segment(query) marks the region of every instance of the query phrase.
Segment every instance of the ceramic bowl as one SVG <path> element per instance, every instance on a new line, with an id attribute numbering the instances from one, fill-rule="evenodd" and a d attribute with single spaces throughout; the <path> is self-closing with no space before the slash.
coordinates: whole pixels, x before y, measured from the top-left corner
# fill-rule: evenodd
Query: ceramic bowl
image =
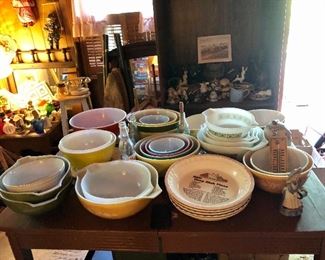
<path id="1" fill-rule="evenodd" d="M 254 168 L 250 163 L 250 158 L 253 152 L 249 151 L 244 154 L 242 160 L 247 169 L 253 174 L 256 184 L 256 186 L 263 190 L 267 192 L 278 194 L 281 194 L 283 189 L 284 188 L 286 184 L 286 180 L 288 179 L 288 175 L 281 175 L 267 174 L 263 172 L 261 172 L 255 169 Z M 301 174 L 304 182 L 307 180 L 310 171 L 313 167 L 313 161 L 312 157 L 308 154 L 307 155 L 308 159 L 308 163 Z"/>
<path id="2" fill-rule="evenodd" d="M 278 120 L 283 123 L 284 123 L 285 119 L 285 116 L 280 111 L 267 109 L 256 109 L 248 111 L 250 112 L 254 115 L 255 119 L 259 126 L 264 127 L 269 124 L 272 123 L 273 120 Z"/>
<path id="3" fill-rule="evenodd" d="M 70 162 L 65 158 L 60 156 L 52 155 L 46 155 L 44 156 L 28 156 L 18 159 L 17 162 L 0 176 L 0 193 L 8 199 L 16 201 L 22 201 L 27 202 L 36 203 L 48 200 L 54 197 L 65 184 L 70 181 L 71 177 L 71 171 Z M 7 191 L 2 182 L 2 180 L 11 169 L 17 165 L 21 165 L 35 160 L 39 160 L 39 158 L 59 158 L 64 161 L 65 167 L 61 174 L 58 182 L 55 186 L 50 189 L 46 190 L 42 192 L 13 192 Z"/>
<path id="4" fill-rule="evenodd" d="M 187 121 L 189 125 L 190 133 L 192 136 L 196 137 L 197 133 L 200 129 L 201 127 L 205 122 L 205 118 L 203 114 L 195 114 L 186 118 Z"/>
<path id="5" fill-rule="evenodd" d="M 239 137 L 245 134 L 253 127 L 258 126 L 257 122 L 255 120 L 254 116 L 249 112 L 245 110 L 237 108 L 230 107 L 226 108 L 210 108 L 206 110 L 202 113 L 205 117 L 205 122 L 210 131 L 214 134 L 218 136 L 227 137 L 231 138 L 234 137 Z"/>
<path id="6" fill-rule="evenodd" d="M 299 149 L 292 147 L 287 147 L 288 157 L 288 171 L 286 172 L 274 172 L 272 171 L 271 162 L 271 153 L 270 148 L 271 147 L 267 146 L 263 148 L 253 152 L 250 158 L 250 162 L 253 167 L 258 171 L 268 173 L 266 174 L 283 175 L 289 175 L 291 171 L 299 167 L 304 168 L 308 165 L 308 160 L 307 153 Z"/>
<path id="7" fill-rule="evenodd" d="M 136 121 L 135 123 L 139 132 L 164 132 L 172 130 L 177 128 L 179 119 L 179 113 L 176 111 L 160 108 L 154 108 L 152 109 L 148 109 L 137 111 L 133 113 L 135 117 Z M 130 115 L 128 115 L 127 119 L 129 122 Z M 167 120 L 168 117 L 168 122 Z"/>
<path id="8" fill-rule="evenodd" d="M 249 199 L 254 188 L 254 179 L 251 173 L 240 162 L 224 156 L 210 155 L 198 155 L 180 160 L 171 165 L 167 171 L 165 177 L 165 184 L 167 192 L 178 201 L 192 208 L 204 210 L 209 210 L 214 212 L 221 210 L 228 209 L 241 204 Z"/>
<path id="9" fill-rule="evenodd" d="M 113 154 L 116 141 L 116 135 L 112 132 L 103 130 L 95 129 L 90 129 L 88 130 L 83 130 L 71 133 L 63 137 L 59 142 L 58 146 L 64 157 L 66 157 L 70 162 L 74 170 L 80 169 L 90 164 L 95 163 L 105 162 L 110 160 Z"/>
<path id="10" fill-rule="evenodd" d="M 107 107 L 99 108 L 84 111 L 79 113 L 71 117 L 69 121 L 70 126 L 75 130 L 94 129 L 101 129 L 110 131 L 117 135 L 118 135 L 119 131 L 118 123 L 122 121 L 126 118 L 126 112 L 122 110 L 117 108 Z"/>
<path id="11" fill-rule="evenodd" d="M 151 178 L 149 169 L 142 164 L 134 160 L 126 161 L 120 160 L 110 162 L 88 165 L 86 173 L 82 179 L 81 186 L 84 196 L 90 201 L 102 203 L 114 203 L 117 201 L 127 200 L 131 198 L 145 196 L 149 194 L 153 189 L 150 178 Z"/>
<path id="12" fill-rule="evenodd" d="M 106 204 L 108 203 L 96 203 L 90 200 L 86 199 L 82 191 L 81 186 L 81 182 L 84 175 L 85 171 L 79 173 L 76 180 L 75 189 L 78 198 L 80 202 L 88 211 L 97 216 L 102 218 L 109 219 L 121 219 L 129 217 L 136 214 L 142 210 L 154 199 L 159 195 L 162 191 L 158 183 L 158 172 L 154 167 L 147 163 L 143 162 L 139 162 L 149 169 L 151 176 L 151 183 L 154 188 L 152 192 L 146 196 L 139 198 L 133 198 L 125 201 L 114 203 Z"/>
<path id="13" fill-rule="evenodd" d="M 157 132 L 148 132 L 138 131 L 139 140 L 140 139 L 141 139 L 151 136 L 160 135 L 166 133 L 177 133 L 178 129 L 178 124 L 176 124 L 172 130 Z"/>
<path id="14" fill-rule="evenodd" d="M 6 205 L 7 206 L 15 212 L 27 215 L 40 215 L 48 212 L 53 210 L 60 205 L 65 198 L 68 193 L 70 185 L 72 181 L 71 177 L 68 182 L 65 183 L 55 196 L 55 197 L 49 199 L 38 203 L 33 203 L 21 201 L 18 201 L 7 198 L 4 194 L 0 193 L 0 197 Z"/>
<path id="15" fill-rule="evenodd" d="M 38 157 L 37 159 L 27 162 L 23 164 L 14 164 L 2 179 L 2 184 L 8 191 L 13 192 L 41 192 L 49 189 L 55 186 L 58 182 L 63 171 L 64 171 L 65 165 L 64 161 L 58 157 Z"/>
<path id="16" fill-rule="evenodd" d="M 263 131 L 261 131 L 259 135 L 259 139 L 260 141 L 253 146 L 251 147 L 230 146 L 220 146 L 206 142 L 204 139 L 204 133 L 205 129 L 203 128 L 198 132 L 197 136 L 197 140 L 198 139 L 203 149 L 211 153 L 220 154 L 230 156 L 235 158 L 239 160 L 242 160 L 243 155 L 248 151 L 254 151 L 260 149 L 264 147 L 268 144 L 268 142 L 264 135 Z"/>
<path id="17" fill-rule="evenodd" d="M 194 144 L 193 147 L 186 155 L 174 158 L 150 158 L 146 157 L 141 153 L 140 148 L 141 142 L 142 140 L 138 141 L 135 146 L 136 157 L 138 160 L 146 162 L 150 164 L 156 168 L 160 176 L 164 176 L 166 171 L 169 167 L 171 165 L 178 160 L 182 158 L 186 158 L 199 153 L 200 149 L 200 145 L 199 141 L 195 138 L 191 136 L 187 136 L 192 140 Z"/>

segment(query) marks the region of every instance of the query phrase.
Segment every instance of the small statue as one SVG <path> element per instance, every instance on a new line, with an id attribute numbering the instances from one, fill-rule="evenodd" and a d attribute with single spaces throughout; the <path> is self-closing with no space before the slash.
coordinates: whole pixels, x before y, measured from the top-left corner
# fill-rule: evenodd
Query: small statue
<path id="1" fill-rule="evenodd" d="M 55 11 L 51 13 L 50 13 L 46 19 L 46 24 L 45 22 L 44 30 L 47 31 L 48 34 L 47 39 L 50 46 L 50 49 L 53 49 L 55 45 L 56 50 L 57 49 L 59 49 L 59 41 L 61 37 L 61 31 L 63 30 L 59 20 L 59 18 L 56 12 Z"/>
<path id="2" fill-rule="evenodd" d="M 244 68 L 246 67 L 242 66 L 240 76 L 238 75 L 240 74 L 237 74 L 235 79 L 232 81 L 233 83 L 236 82 L 243 83 L 245 79 L 245 75 L 247 71 L 248 67 Z"/>
<path id="3" fill-rule="evenodd" d="M 179 102 L 179 97 L 177 92 L 173 87 L 169 87 L 171 88 L 168 88 L 168 94 L 167 103 L 170 104 L 175 104 Z"/>
<path id="4" fill-rule="evenodd" d="M 184 70 L 180 84 L 183 85 L 188 85 L 188 71 L 186 70 Z"/>
<path id="5" fill-rule="evenodd" d="M 303 171 L 301 167 L 298 168 L 293 170 L 290 174 L 286 182 L 286 186 L 284 188 L 282 192 L 283 196 L 280 212 L 282 214 L 285 216 L 300 216 L 302 213 L 303 209 L 303 205 L 301 199 L 306 196 L 307 196 L 307 192 L 302 186 L 302 176 L 299 174 Z"/>

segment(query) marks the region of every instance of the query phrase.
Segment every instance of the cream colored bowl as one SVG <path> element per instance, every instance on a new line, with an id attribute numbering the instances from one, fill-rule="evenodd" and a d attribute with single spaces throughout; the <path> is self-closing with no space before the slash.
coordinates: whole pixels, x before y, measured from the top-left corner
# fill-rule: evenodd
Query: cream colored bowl
<path id="1" fill-rule="evenodd" d="M 265 191 L 272 193 L 280 194 L 285 186 L 286 185 L 286 181 L 289 177 L 286 175 L 282 175 L 280 176 L 267 174 L 259 171 L 255 169 L 254 168 L 250 163 L 250 158 L 253 152 L 249 151 L 244 155 L 242 160 L 247 169 L 252 173 L 255 179 L 256 185 L 256 186 Z M 308 163 L 301 174 L 304 182 L 307 180 L 309 173 L 313 166 L 313 161 L 312 157 L 308 154 L 307 155 L 308 159 Z"/>
<path id="2" fill-rule="evenodd" d="M 144 162 L 139 162 L 149 169 L 151 176 L 151 182 L 154 187 L 153 191 L 149 194 L 140 198 L 133 198 L 129 200 L 115 203 L 113 204 L 101 203 L 97 203 L 90 200 L 86 199 L 82 191 L 81 186 L 81 182 L 84 175 L 86 171 L 81 171 L 77 177 L 75 188 L 76 193 L 80 202 L 88 211 L 97 216 L 102 218 L 111 219 L 121 219 L 129 217 L 136 214 L 142 210 L 155 198 L 159 195 L 162 191 L 158 183 L 158 173 L 156 169 L 152 166 Z"/>
<path id="3" fill-rule="evenodd" d="M 285 116 L 280 111 L 267 109 L 255 109 L 248 112 L 250 112 L 254 115 L 255 119 L 259 126 L 264 127 L 269 124 L 272 123 L 273 120 L 278 120 L 283 123 L 285 120 Z"/>
<path id="4" fill-rule="evenodd" d="M 91 129 L 87 130 L 82 130 L 71 133 L 63 137 L 60 141 L 58 146 L 64 157 L 66 157 L 70 162 L 73 169 L 76 170 L 80 169 L 90 164 L 95 163 L 105 162 L 110 160 L 113 154 L 116 141 L 116 135 L 113 133 L 108 131 L 96 129 Z"/>
<path id="5" fill-rule="evenodd" d="M 274 172 L 272 171 L 270 146 L 267 146 L 263 148 L 253 152 L 250 158 L 250 163 L 257 171 L 266 173 L 272 175 L 289 175 L 291 171 L 299 167 L 304 168 L 308 165 L 308 160 L 307 153 L 299 149 L 293 147 L 289 147 L 287 148 L 288 158 L 288 171 L 286 172 Z"/>
<path id="6" fill-rule="evenodd" d="M 117 201 L 128 200 L 135 197 L 140 197 L 148 195 L 153 190 L 153 186 L 151 183 L 151 175 L 149 169 L 145 166 L 137 161 L 133 160 L 126 161 L 124 160 L 118 160 L 109 162 L 93 164 L 86 167 L 86 173 L 81 182 L 81 186 L 83 193 L 87 199 L 95 202 L 108 203 L 114 203 Z"/>
<path id="7" fill-rule="evenodd" d="M 187 121 L 189 125 L 190 133 L 192 136 L 196 137 L 197 133 L 200 129 L 201 127 L 205 122 L 205 118 L 203 114 L 195 114 L 186 118 Z"/>

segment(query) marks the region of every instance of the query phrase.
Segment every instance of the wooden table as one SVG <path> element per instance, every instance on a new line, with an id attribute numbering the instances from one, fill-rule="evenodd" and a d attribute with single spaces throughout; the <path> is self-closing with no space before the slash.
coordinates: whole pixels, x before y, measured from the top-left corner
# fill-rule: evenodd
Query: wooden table
<path id="1" fill-rule="evenodd" d="M 255 188 L 251 202 L 244 211 L 229 219 L 216 222 L 205 222 L 196 220 L 184 215 L 171 206 L 165 192 L 155 200 L 145 209 L 135 216 L 122 220 L 107 220 L 99 218 L 91 214 L 82 207 L 72 189 L 68 198 L 60 208 L 44 216 L 36 217 L 30 217 L 14 213 L 8 208 L 0 213 L 0 230 L 5 231 L 8 237 L 16 259 L 32 259 L 31 249 L 82 249 L 145 252 L 182 253 L 246 253 L 287 254 L 292 253 L 315 254 L 317 259 L 325 259 L 325 188 L 313 172 L 304 187 L 308 190 L 308 195 L 304 200 L 304 210 L 301 217 L 284 217 L 279 212 L 281 197 L 267 193 Z M 151 228 L 151 209 L 156 205 L 169 205 L 172 212 L 171 226 L 163 229 Z"/>

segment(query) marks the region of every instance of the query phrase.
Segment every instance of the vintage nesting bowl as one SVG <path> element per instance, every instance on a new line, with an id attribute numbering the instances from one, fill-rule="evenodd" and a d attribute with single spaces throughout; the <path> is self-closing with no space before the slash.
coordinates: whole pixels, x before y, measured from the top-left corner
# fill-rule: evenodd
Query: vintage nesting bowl
<path id="1" fill-rule="evenodd" d="M 160 108 L 154 108 L 152 109 L 147 109 L 134 112 L 133 114 L 135 117 L 135 123 L 139 132 L 142 133 L 159 133 L 173 130 L 177 128 L 179 119 L 179 113 L 176 111 Z M 128 115 L 126 120 L 130 121 L 130 115 Z"/>
<path id="2" fill-rule="evenodd" d="M 17 162 L 0 176 L 0 194 L 9 200 L 36 203 L 42 202 L 50 199 L 54 197 L 72 178 L 70 174 L 71 171 L 70 166 L 70 162 L 65 158 L 60 156 L 54 155 L 46 155 L 44 156 L 27 156 L 17 160 Z M 3 179 L 10 170 L 14 167 L 23 165 L 28 163 L 32 161 L 36 161 L 40 159 L 44 159 L 46 158 L 57 158 L 61 159 L 64 163 L 64 169 L 60 175 L 59 179 L 55 186 L 47 190 L 40 192 L 11 192 L 7 190 L 3 184 Z"/>
<path id="3" fill-rule="evenodd" d="M 73 116 L 69 121 L 70 126 L 76 130 L 93 129 L 98 129 L 107 130 L 112 132 L 118 136 L 119 130 L 118 123 L 122 121 L 126 118 L 126 111 L 116 108 L 108 107 L 104 107 L 102 108 L 98 108 L 85 111 L 79 113 Z"/>
<path id="4" fill-rule="evenodd" d="M 137 142 L 135 146 L 136 157 L 138 160 L 146 162 L 150 164 L 156 168 L 160 176 L 164 176 L 164 175 L 166 171 L 169 167 L 171 165 L 178 160 L 182 158 L 186 158 L 199 153 L 200 149 L 200 144 L 197 139 L 189 135 L 177 134 L 160 134 L 162 135 L 157 135 L 150 137 L 145 138 Z M 149 138 L 164 138 L 168 136 L 171 136 L 190 139 L 190 142 L 192 142 L 191 148 L 188 148 L 184 153 L 174 157 L 172 153 L 167 156 L 159 155 L 158 154 L 154 156 L 146 153 L 143 153 L 143 147 L 140 151 L 140 147 L 144 145 L 146 141 L 152 140 Z"/>
<path id="5" fill-rule="evenodd" d="M 2 179 L 2 184 L 8 191 L 13 192 L 41 192 L 49 189 L 55 186 L 59 180 L 62 173 L 64 171 L 65 165 L 64 161 L 60 158 L 56 157 L 46 157 L 44 158 L 40 157 L 36 160 L 33 160 L 25 163 L 16 165 L 9 170 Z"/>
<path id="6" fill-rule="evenodd" d="M 158 183 L 158 172 L 154 167 L 147 163 L 143 162 L 138 162 L 145 166 L 150 172 L 151 178 L 151 183 L 154 187 L 152 192 L 145 196 L 141 197 L 132 198 L 128 200 L 124 201 L 120 201 L 115 203 L 104 203 L 94 202 L 90 200 L 86 199 L 82 191 L 81 184 L 82 179 L 86 171 L 80 172 L 77 177 L 75 188 L 76 193 L 80 202 L 88 211 L 97 216 L 102 218 L 111 219 L 121 219 L 129 217 L 136 214 L 146 207 L 151 201 L 159 195 L 162 191 Z"/>
<path id="7" fill-rule="evenodd" d="M 249 112 L 245 110 L 237 108 L 229 107 L 227 108 L 210 108 L 206 110 L 202 113 L 205 118 L 205 122 L 210 131 L 215 135 L 220 136 L 232 138 L 233 137 L 239 137 L 245 134 L 253 127 L 258 125 L 253 115 Z"/>
<path id="8" fill-rule="evenodd" d="M 288 175 L 277 175 L 264 173 L 257 170 L 251 165 L 250 160 L 252 153 L 251 151 L 247 151 L 244 156 L 242 160 L 247 169 L 253 174 L 256 184 L 256 186 L 263 190 L 267 192 L 278 194 L 281 194 L 284 187 L 285 187 L 287 179 L 288 179 Z M 313 161 L 312 157 L 308 154 L 306 152 L 306 156 L 308 157 L 308 163 L 301 173 L 303 182 L 307 180 L 309 173 L 313 166 Z"/>
<path id="9" fill-rule="evenodd" d="M 249 131 L 254 132 L 252 135 L 254 138 L 249 137 L 249 139 L 246 134 L 242 137 L 231 138 L 221 137 L 217 137 L 220 139 L 214 139 L 211 141 L 212 138 L 207 135 L 209 129 L 205 126 L 200 129 L 197 135 L 197 139 L 198 139 L 203 149 L 211 153 L 220 154 L 230 156 L 241 160 L 243 155 L 248 151 L 254 151 L 260 149 L 264 147 L 268 144 L 268 140 L 265 138 L 263 130 L 259 127 L 253 128 Z M 225 140 L 229 140 L 228 141 L 225 145 Z M 218 141 L 223 139 L 224 141 Z"/>
<path id="10" fill-rule="evenodd" d="M 280 111 L 268 109 L 256 109 L 248 111 L 254 115 L 255 119 L 259 126 L 264 127 L 269 124 L 272 123 L 273 120 L 278 120 L 283 123 L 284 123 L 285 119 L 285 117 Z"/>
<path id="11" fill-rule="evenodd" d="M 148 195 L 153 190 L 153 186 L 151 183 L 151 175 L 149 169 L 142 164 L 134 160 L 126 161 L 119 160 L 110 162 L 88 165 L 86 173 L 82 179 L 81 186 L 84 196 L 90 201 L 102 203 L 113 203 L 118 201 L 127 200 L 136 197 L 140 197 Z"/>
<path id="12" fill-rule="evenodd" d="M 95 129 L 90 129 L 88 130 L 83 130 L 74 132 L 67 135 L 62 138 L 59 142 L 58 146 L 64 157 L 66 157 L 70 162 L 73 169 L 77 170 L 82 168 L 90 164 L 95 163 L 105 162 L 110 160 L 113 154 L 116 141 L 116 135 L 112 132 L 103 130 Z"/>
<path id="13" fill-rule="evenodd" d="M 271 147 L 267 146 L 263 148 L 255 151 L 254 151 L 250 157 L 250 163 L 257 171 L 272 175 L 289 175 L 291 171 L 295 169 L 300 167 L 304 169 L 307 165 L 308 164 L 308 160 L 307 153 L 299 149 L 292 147 L 287 147 L 288 159 L 288 171 L 286 172 L 274 172 L 272 171 L 271 162 L 270 157 L 271 159 L 271 153 L 270 148 Z"/>
<path id="14" fill-rule="evenodd" d="M 167 171 L 165 177 L 165 184 L 168 195 L 174 206 L 183 213 L 194 218 L 207 221 L 213 221 L 225 219 L 235 215 L 242 211 L 247 205 L 250 200 L 252 192 L 254 188 L 254 179 L 250 172 L 242 164 L 237 161 L 224 156 L 212 155 L 198 155 L 180 160 L 171 165 Z"/>
<path id="15" fill-rule="evenodd" d="M 191 136 L 197 137 L 196 136 L 201 127 L 205 122 L 205 118 L 203 114 L 195 114 L 186 118 L 187 121 L 189 126 Z"/>
<path id="16" fill-rule="evenodd" d="M 55 196 L 55 197 L 49 199 L 41 202 L 35 203 L 14 200 L 7 198 L 4 194 L 0 193 L 0 197 L 7 206 L 15 212 L 27 215 L 38 215 L 46 213 L 53 210 L 60 205 L 65 198 L 68 193 L 72 178 L 70 178 L 58 192 Z"/>

